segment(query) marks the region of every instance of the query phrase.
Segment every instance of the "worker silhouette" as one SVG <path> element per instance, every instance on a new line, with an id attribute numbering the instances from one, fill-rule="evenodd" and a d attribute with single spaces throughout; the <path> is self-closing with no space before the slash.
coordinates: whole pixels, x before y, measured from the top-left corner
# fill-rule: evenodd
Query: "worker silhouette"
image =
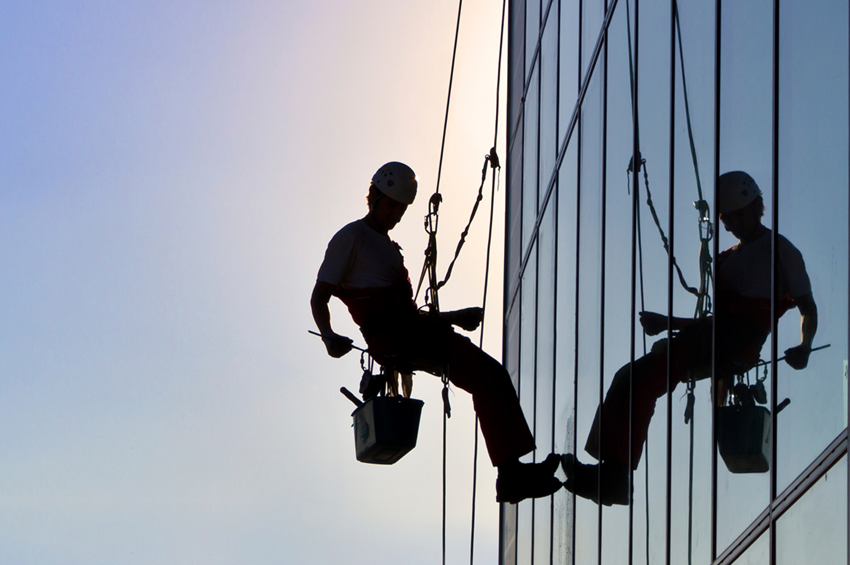
<path id="1" fill-rule="evenodd" d="M 453 324 L 471 332 L 481 323 L 483 312 L 479 307 L 434 315 L 421 313 L 414 302 L 412 288 L 399 246 L 387 235 L 399 222 L 416 195 L 417 182 L 413 169 L 399 162 L 390 162 L 381 167 L 372 178 L 367 197 L 368 215 L 342 228 L 330 241 L 311 296 L 312 313 L 329 355 L 340 358 L 351 350 L 352 340 L 337 334 L 332 330 L 329 306 L 330 297 L 336 296 L 344 302 L 366 341 L 369 354 L 380 364 L 406 373 L 421 370 L 437 374 L 445 370 L 450 383 L 470 393 L 492 464 L 498 468 L 496 491 L 498 502 L 516 503 L 524 499 L 547 496 L 561 488 L 562 482 L 554 477 L 561 457 L 552 453 L 541 463 L 521 464 L 518 458 L 535 450 L 534 439 L 525 419 L 509 375 L 502 365 L 453 329 Z"/>
<path id="2" fill-rule="evenodd" d="M 724 227 L 740 241 L 718 255 L 715 314 L 701 319 L 672 318 L 673 337 L 654 343 L 651 352 L 617 371 L 602 406 L 598 410 L 584 450 L 601 463 L 591 465 L 578 462 L 573 454 L 565 455 L 562 462 L 567 478 L 565 487 L 577 495 L 605 505 L 629 503 L 631 496 L 628 485 L 630 454 L 632 469 L 637 469 L 657 399 L 665 394 L 667 386 L 667 353 L 669 348 L 672 387 L 689 379 L 709 377 L 712 360 L 712 324 L 716 324 L 715 341 L 716 354 L 715 379 L 720 389 L 738 375 L 752 369 L 758 362 L 761 349 L 771 331 L 772 245 L 771 230 L 760 223 L 765 209 L 762 195 L 755 181 L 745 172 L 736 171 L 721 175 L 717 182 L 719 216 Z M 787 364 L 798 370 L 806 367 L 817 326 L 817 310 L 802 255 L 787 239 L 778 234 L 779 288 L 776 310 L 777 318 L 796 305 L 801 315 L 801 343 L 785 351 Z M 647 334 L 656 335 L 667 329 L 668 316 L 649 312 L 640 312 L 640 321 Z M 629 373 L 632 377 L 631 442 L 629 438 Z"/>

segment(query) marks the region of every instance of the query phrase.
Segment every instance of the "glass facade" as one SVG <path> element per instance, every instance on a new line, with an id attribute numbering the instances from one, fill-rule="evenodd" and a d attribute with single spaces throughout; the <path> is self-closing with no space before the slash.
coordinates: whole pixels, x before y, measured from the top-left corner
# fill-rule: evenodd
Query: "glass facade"
<path id="1" fill-rule="evenodd" d="M 500 558 L 504 564 L 848 563 L 848 371 L 850 236 L 850 14 L 845 0 L 510 0 L 504 357 L 537 440 L 537 461 L 551 452 L 573 454 L 582 467 L 567 464 L 558 474 L 571 486 L 550 497 L 501 506 Z M 761 194 L 746 191 L 733 179 L 754 180 Z"/>

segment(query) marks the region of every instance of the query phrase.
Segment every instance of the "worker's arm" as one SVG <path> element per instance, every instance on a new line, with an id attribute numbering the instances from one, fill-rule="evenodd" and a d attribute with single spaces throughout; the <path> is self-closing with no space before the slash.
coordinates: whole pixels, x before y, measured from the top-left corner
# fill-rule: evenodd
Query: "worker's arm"
<path id="1" fill-rule="evenodd" d="M 352 349 L 352 340 L 346 337 L 335 333 L 332 329 L 329 302 L 335 287 L 328 283 L 317 281 L 313 290 L 310 302 L 313 317 L 329 355 L 336 358 L 342 357 Z"/>
<path id="2" fill-rule="evenodd" d="M 642 311 L 639 314 L 641 324 L 648 335 L 653 336 L 658 334 L 668 329 L 668 316 L 662 314 Z M 684 318 L 672 317 L 672 330 L 677 331 L 682 329 L 694 322 L 693 318 Z"/>
<path id="3" fill-rule="evenodd" d="M 474 331 L 480 324 L 483 318 L 483 309 L 479 307 L 472 307 L 459 310 L 447 312 L 441 312 L 439 315 L 453 325 L 460 327 L 467 331 Z"/>
<path id="4" fill-rule="evenodd" d="M 790 348 L 785 351 L 785 361 L 793 368 L 799 370 L 807 366 L 813 340 L 817 330 L 818 320 L 817 307 L 812 295 L 810 294 L 794 300 L 800 312 L 801 318 L 801 343 L 794 347 Z"/>

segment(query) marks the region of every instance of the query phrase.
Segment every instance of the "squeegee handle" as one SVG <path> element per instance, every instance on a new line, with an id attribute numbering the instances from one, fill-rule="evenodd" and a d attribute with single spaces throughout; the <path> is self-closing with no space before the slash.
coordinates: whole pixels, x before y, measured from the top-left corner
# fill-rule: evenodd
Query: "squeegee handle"
<path id="1" fill-rule="evenodd" d="M 353 403 L 358 407 L 362 406 L 363 402 L 361 401 L 352 393 L 345 387 L 341 387 L 340 392 Z"/>
<path id="2" fill-rule="evenodd" d="M 308 329 L 308 333 L 319 337 L 323 339 L 327 339 L 319 333 Z M 362 352 L 366 352 L 367 350 L 351 344 L 352 349 L 354 349 Z M 338 341 L 342 341 L 342 339 L 336 338 Z M 326 338 L 329 339 L 335 339 L 333 338 Z"/>
<path id="3" fill-rule="evenodd" d="M 832 345 L 831 344 L 827 344 L 818 347 L 812 348 L 810 349 L 810 353 L 818 351 L 823 349 L 828 348 Z M 778 357 L 777 362 L 781 361 L 785 359 L 785 356 L 783 356 L 779 358 Z"/>

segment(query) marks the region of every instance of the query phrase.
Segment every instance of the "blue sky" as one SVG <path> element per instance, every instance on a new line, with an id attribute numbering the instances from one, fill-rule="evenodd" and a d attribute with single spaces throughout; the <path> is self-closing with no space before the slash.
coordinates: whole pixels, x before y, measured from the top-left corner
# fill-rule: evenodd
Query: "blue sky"
<path id="1" fill-rule="evenodd" d="M 439 560 L 441 521 L 441 421 L 438 380 L 419 376 L 413 395 L 426 401 L 418 448 L 396 465 L 385 469 L 356 463 L 349 415 L 353 406 L 336 391 L 358 386 L 359 358 L 330 359 L 312 335 L 308 299 L 326 243 L 338 227 L 363 215 L 366 187 L 373 171 L 387 160 L 404 160 L 416 168 L 425 196 L 434 189 L 457 5 L 450 2 L 152 2 L 141 4 L 81 2 L 4 3 L 0 9 L 0 104 L 0 249 L 2 308 L 0 319 L 0 446 L 0 561 L 7 563 L 380 563 L 385 562 L 432 563 Z M 466 2 L 442 188 L 446 201 L 440 230 L 447 258 L 473 203 L 483 156 L 492 144 L 500 6 Z M 471 404 L 458 392 L 450 425 L 449 556 L 468 557 L 473 425 Z M 481 303 L 487 210 L 483 212 L 441 301 L 448 308 Z M 498 514 L 491 470 L 482 447 L 477 538 L 477 558 L 495 562 Z M 421 224 L 427 198 L 420 198 L 394 234 L 417 274 L 426 240 Z M 359 337 L 342 309 L 333 307 L 338 332 Z M 487 325 L 487 350 L 500 355 L 498 323 Z M 499 260 L 492 278 L 501 281 Z"/>

